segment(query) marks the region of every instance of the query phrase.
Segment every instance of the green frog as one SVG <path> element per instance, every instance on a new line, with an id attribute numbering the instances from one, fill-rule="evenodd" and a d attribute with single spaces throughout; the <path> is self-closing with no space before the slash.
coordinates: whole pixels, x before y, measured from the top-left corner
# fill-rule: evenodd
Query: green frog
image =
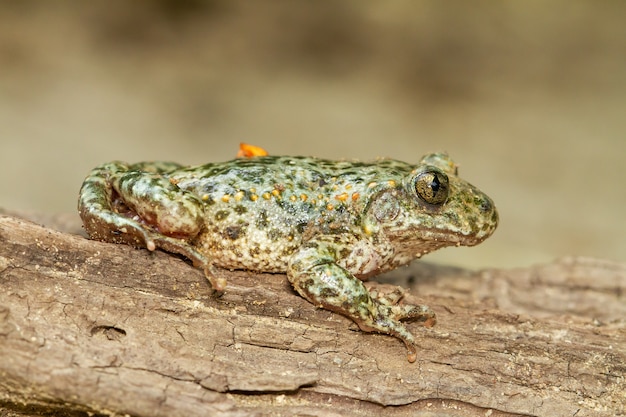
<path id="1" fill-rule="evenodd" d="M 226 284 L 214 267 L 286 274 L 296 291 L 313 304 L 349 317 L 364 331 L 392 335 L 405 342 L 410 363 L 417 359 L 416 339 L 403 322 L 416 321 L 432 327 L 436 320 L 434 312 L 426 306 L 402 303 L 402 292 L 381 293 L 368 290 L 362 281 L 369 277 L 405 265 L 427 253 L 446 246 L 474 246 L 491 235 L 498 224 L 498 215 L 492 200 L 478 189 L 459 177 L 456 164 L 443 152 L 425 155 L 417 165 L 390 159 L 381 159 L 370 162 L 341 161 L 289 156 L 260 156 L 190 167 L 168 162 L 147 162 L 132 164 L 113 162 L 96 167 L 85 180 L 80 191 L 78 209 L 88 235 L 97 240 L 163 250 L 185 256 L 202 269 L 215 290 L 223 291 Z"/>

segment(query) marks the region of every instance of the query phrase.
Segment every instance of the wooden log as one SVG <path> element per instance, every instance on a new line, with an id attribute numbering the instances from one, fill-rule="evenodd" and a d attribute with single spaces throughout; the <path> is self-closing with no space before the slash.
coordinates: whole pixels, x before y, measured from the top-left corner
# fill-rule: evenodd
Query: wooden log
<path id="1" fill-rule="evenodd" d="M 30 415 L 57 412 L 69 415 L 98 414 L 127 414 L 137 416 L 345 415 L 434 416 L 595 416 L 626 414 L 626 265 L 597 259 L 569 258 L 533 268 L 474 272 L 419 262 L 377 279 L 380 290 L 391 284 L 411 288 L 408 301 L 429 304 L 438 313 L 438 324 L 431 330 L 408 324 L 420 341 L 417 363 L 408 364 L 404 344 L 392 337 L 361 332 L 349 319 L 310 305 L 293 291 L 284 275 L 221 270 L 229 284 L 223 296 L 214 295 L 202 273 L 177 256 L 92 241 L 78 235 L 53 230 L 5 214 L 0 217 L 0 415 Z"/>

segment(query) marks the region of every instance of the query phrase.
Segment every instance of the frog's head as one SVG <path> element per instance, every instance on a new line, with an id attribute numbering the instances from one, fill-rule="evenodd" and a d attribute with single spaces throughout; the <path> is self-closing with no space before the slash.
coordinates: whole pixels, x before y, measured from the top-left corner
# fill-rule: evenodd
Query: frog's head
<path id="1" fill-rule="evenodd" d="M 472 246 L 481 242 L 493 233 L 498 224 L 498 215 L 492 200 L 480 190 L 458 177 L 456 164 L 444 153 L 433 153 L 425 156 L 397 186 L 383 189 L 370 200 L 365 219 L 366 231 L 376 232 L 385 236 L 396 249 L 400 261 L 404 262 L 445 246 Z"/>

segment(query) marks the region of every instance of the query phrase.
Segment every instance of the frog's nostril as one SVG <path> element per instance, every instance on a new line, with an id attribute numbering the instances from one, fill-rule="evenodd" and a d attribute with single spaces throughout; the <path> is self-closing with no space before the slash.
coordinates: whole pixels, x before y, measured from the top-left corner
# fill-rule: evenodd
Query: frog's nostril
<path id="1" fill-rule="evenodd" d="M 480 207 L 479 207 L 482 212 L 488 212 L 492 211 L 493 207 L 493 205 L 491 201 L 487 198 L 484 198 L 480 204 Z"/>

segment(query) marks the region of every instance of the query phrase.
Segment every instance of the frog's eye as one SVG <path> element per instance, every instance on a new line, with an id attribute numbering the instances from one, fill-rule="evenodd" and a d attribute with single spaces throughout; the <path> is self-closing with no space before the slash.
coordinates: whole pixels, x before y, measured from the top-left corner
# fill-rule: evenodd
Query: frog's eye
<path id="1" fill-rule="evenodd" d="M 448 176 L 439 170 L 430 170 L 419 174 L 416 178 L 415 183 L 415 190 L 420 199 L 429 204 L 434 205 L 441 205 L 447 200 L 449 188 L 448 185 Z"/>

